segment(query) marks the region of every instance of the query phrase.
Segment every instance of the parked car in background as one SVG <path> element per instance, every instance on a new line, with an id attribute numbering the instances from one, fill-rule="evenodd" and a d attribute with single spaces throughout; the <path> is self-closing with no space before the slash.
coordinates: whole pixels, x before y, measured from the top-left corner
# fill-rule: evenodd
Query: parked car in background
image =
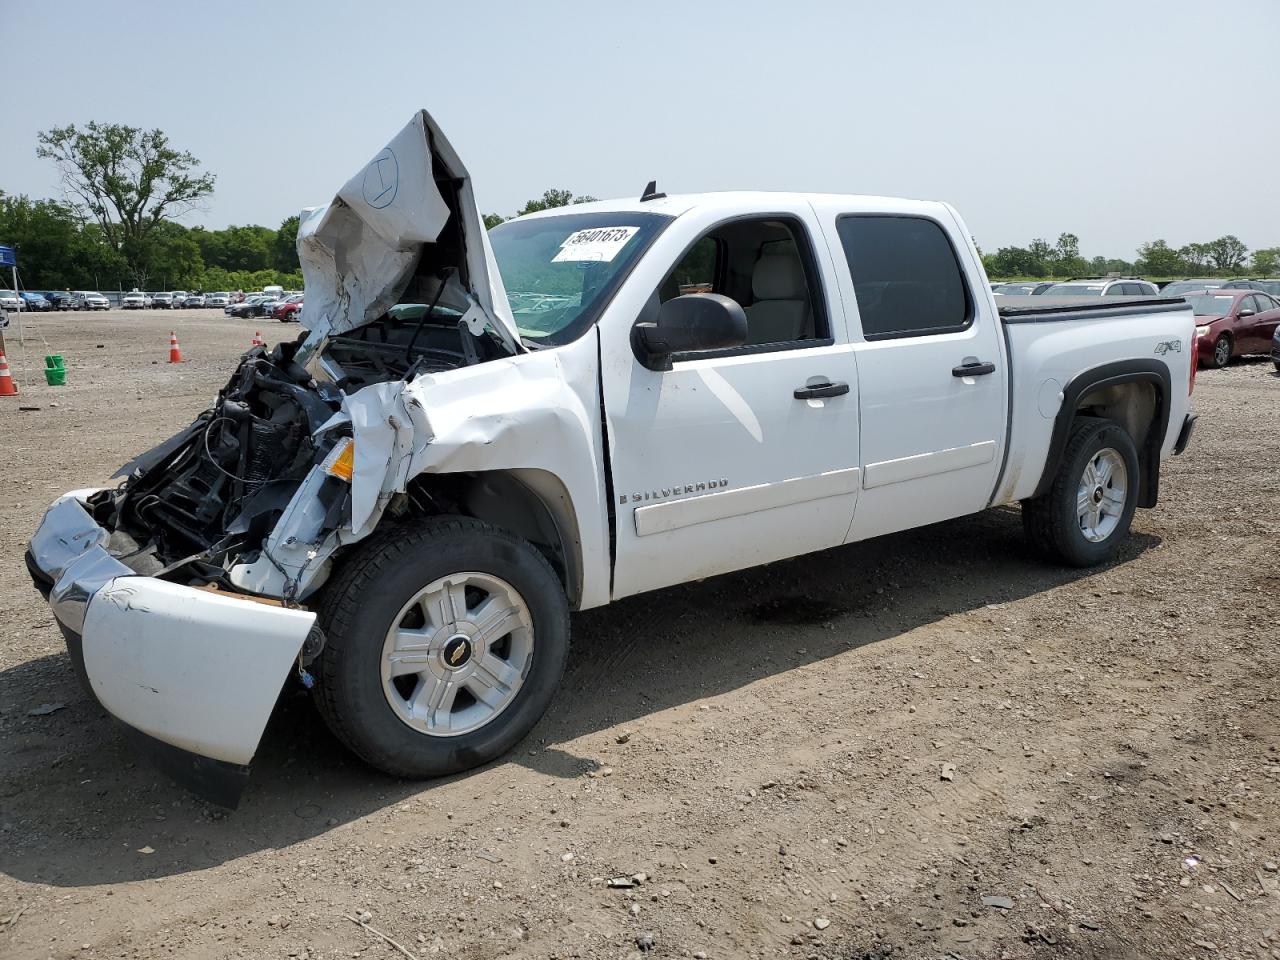
<path id="1" fill-rule="evenodd" d="M 31 291 L 21 291 L 19 295 L 24 304 L 25 309 L 40 312 L 48 311 L 53 309 L 53 305 L 41 294 Z"/>
<path id="2" fill-rule="evenodd" d="M 1183 296 L 1190 293 L 1196 293 L 1220 288 L 1224 281 L 1213 279 L 1189 279 L 1170 282 L 1160 289 L 1160 296 Z"/>
<path id="3" fill-rule="evenodd" d="M 263 288 L 261 295 L 270 299 L 282 299 L 286 296 L 286 292 L 282 286 L 276 285 L 268 285 Z"/>
<path id="4" fill-rule="evenodd" d="M 229 292 L 216 292 L 205 296 L 205 301 L 204 306 L 212 308 L 224 308 L 229 305 L 231 301 Z"/>
<path id="5" fill-rule="evenodd" d="M 1056 283 L 1043 291 L 1041 295 L 1054 297 L 1063 296 L 1155 296 L 1159 295 L 1156 285 L 1148 281 L 1132 278 L 1077 278 L 1072 280 Z"/>
<path id="6" fill-rule="evenodd" d="M 303 304 L 303 295 L 296 294 L 275 305 L 271 314 L 275 319 L 282 322 L 295 321 L 299 319 Z"/>
<path id="7" fill-rule="evenodd" d="M 73 297 L 77 298 L 75 304 L 75 309 L 96 310 L 110 310 L 110 300 L 98 291 L 78 291 L 73 293 Z"/>
<path id="8" fill-rule="evenodd" d="M 1016 281 L 993 284 L 993 292 L 998 295 L 1012 296 L 1041 295 L 1051 287 L 1055 285 L 1055 281 Z"/>
<path id="9" fill-rule="evenodd" d="M 184 302 L 188 295 L 188 291 L 176 290 L 172 292 L 173 304 L 173 308 L 177 309 L 182 307 Z"/>
<path id="10" fill-rule="evenodd" d="M 1280 298 L 1280 279 L 1275 279 L 1269 278 L 1256 281 L 1261 286 L 1261 290 L 1275 297 Z"/>
<path id="11" fill-rule="evenodd" d="M 1280 326 L 1278 326 L 1272 336 L 1271 349 L 1271 356 L 1277 372 L 1280 373 Z"/>
<path id="12" fill-rule="evenodd" d="M 243 302 L 227 306 L 223 312 L 230 316 L 240 318 L 263 315 L 259 306 L 268 299 L 260 295 L 248 296 Z"/>
<path id="13" fill-rule="evenodd" d="M 152 295 L 151 302 L 152 309 L 171 309 L 173 306 L 173 294 L 169 292 L 158 292 Z"/>
<path id="14" fill-rule="evenodd" d="M 1266 288 L 1260 281 L 1244 278 L 1235 278 L 1224 281 L 1219 289 L 1254 290 L 1266 292 Z"/>
<path id="15" fill-rule="evenodd" d="M 43 291 L 42 295 L 51 305 L 54 310 L 69 310 L 74 308 L 74 298 L 69 292 L 63 291 Z"/>
<path id="16" fill-rule="evenodd" d="M 0 289 L 0 308 L 11 313 L 20 312 L 26 308 L 23 300 L 19 295 L 17 291 L 10 289 Z"/>
<path id="17" fill-rule="evenodd" d="M 141 291 L 131 291 L 122 295 L 120 305 L 121 309 L 143 309 L 147 306 L 146 297 Z"/>
<path id="18" fill-rule="evenodd" d="M 182 306 L 185 308 L 203 308 L 205 305 L 205 296 L 202 294 L 189 294 L 183 299 Z"/>
<path id="19" fill-rule="evenodd" d="M 1196 349 L 1201 365 L 1219 368 L 1226 366 L 1233 357 L 1255 354 L 1265 354 L 1271 349 L 1273 336 L 1280 322 L 1280 302 L 1268 294 L 1247 290 L 1223 290 L 1219 289 L 1185 297 L 1196 315 Z"/>

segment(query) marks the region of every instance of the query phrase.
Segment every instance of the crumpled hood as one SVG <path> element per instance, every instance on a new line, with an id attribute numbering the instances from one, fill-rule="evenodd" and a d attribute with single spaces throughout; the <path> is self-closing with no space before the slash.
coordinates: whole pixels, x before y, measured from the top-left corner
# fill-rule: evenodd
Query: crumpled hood
<path id="1" fill-rule="evenodd" d="M 522 347 L 464 165 L 425 109 L 418 112 L 402 130 L 340 189 L 328 205 L 303 211 L 296 241 L 307 295 L 299 322 L 312 333 L 311 342 L 375 321 L 400 299 L 426 244 L 435 243 L 452 213 L 435 180 L 437 176 L 460 183 L 457 194 L 469 281 L 466 294 L 471 302 L 468 319 L 476 334 L 488 323 L 517 352 Z"/>

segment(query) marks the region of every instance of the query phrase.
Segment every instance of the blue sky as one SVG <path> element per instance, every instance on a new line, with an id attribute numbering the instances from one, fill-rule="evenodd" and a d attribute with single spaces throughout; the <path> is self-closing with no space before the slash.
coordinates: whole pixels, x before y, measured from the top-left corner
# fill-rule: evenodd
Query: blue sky
<path id="1" fill-rule="evenodd" d="M 422 106 L 436 117 L 470 168 L 483 210 L 509 213 L 550 185 L 599 196 L 636 195 L 651 177 L 667 192 L 747 188 L 872 193 L 941 199 L 957 204 L 983 249 L 1076 231 L 1085 253 L 1131 257 L 1139 241 L 1161 237 L 1176 245 L 1235 232 L 1251 247 L 1280 245 L 1280 126 L 1275 123 L 1280 0 L 1163 0 L 808 2 L 491 2 L 439 3 L 396 0 L 188 3 L 0 0 L 6 87 L 0 143 L 0 190 L 37 196 L 60 195 L 53 166 L 34 157 L 37 130 L 93 119 L 162 128 L 219 176 L 215 198 L 184 223 L 276 223 L 302 207 L 324 202 Z"/>

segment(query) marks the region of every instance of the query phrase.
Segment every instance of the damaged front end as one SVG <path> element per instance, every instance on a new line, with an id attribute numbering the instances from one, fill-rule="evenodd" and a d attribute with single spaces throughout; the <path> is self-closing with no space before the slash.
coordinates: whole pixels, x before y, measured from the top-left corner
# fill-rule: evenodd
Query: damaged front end
<path id="1" fill-rule="evenodd" d="M 301 324 L 310 331 L 296 341 L 246 353 L 213 404 L 178 434 L 122 467 L 117 488 L 73 492 L 54 502 L 32 539 L 26 560 L 36 585 L 51 603 L 78 672 L 96 698 L 174 779 L 215 802 L 235 806 L 274 703 L 291 671 L 309 683 L 306 667 L 322 648 L 324 637 L 306 606 L 344 547 L 368 536 L 386 510 L 405 510 L 410 466 L 433 437 L 425 412 L 410 385 L 434 374 L 522 353 L 463 166 L 429 116 L 422 111 L 327 206 L 306 213 L 297 240 L 308 295 Z"/>
<path id="2" fill-rule="evenodd" d="M 237 589 L 228 572 L 238 564 L 272 559 L 263 546 L 305 479 L 351 431 L 347 428 L 324 429 L 342 409 L 342 393 L 336 386 L 319 383 L 291 358 L 297 344 L 282 344 L 270 353 L 258 346 L 245 356 L 214 404 L 181 433 L 122 467 L 115 476 L 127 478 L 119 488 L 99 492 L 87 500 L 94 519 L 111 533 L 108 548 L 137 574 L 181 580 L 191 585 Z M 315 533 L 337 529 L 350 491 L 349 480 L 330 466 L 314 492 L 324 518 Z M 281 599 L 294 599 L 282 590 Z"/>

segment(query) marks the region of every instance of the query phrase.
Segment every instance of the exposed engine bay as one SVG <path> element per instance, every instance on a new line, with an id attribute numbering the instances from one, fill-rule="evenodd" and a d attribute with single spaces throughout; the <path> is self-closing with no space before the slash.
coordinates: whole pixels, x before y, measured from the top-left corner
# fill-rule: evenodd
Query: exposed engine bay
<path id="1" fill-rule="evenodd" d="M 438 305 L 447 282 L 435 281 L 436 290 L 427 303 L 397 305 L 377 322 L 328 338 L 321 354 L 305 368 L 293 359 L 307 338 L 266 349 L 258 346 L 247 352 L 214 404 L 183 431 L 122 467 L 116 475 L 126 477 L 120 487 L 95 494 L 90 501 L 95 520 L 111 532 L 110 551 L 136 572 L 191 585 L 220 584 L 231 589 L 244 589 L 226 576 L 234 564 L 274 560 L 265 543 L 302 484 L 319 468 L 326 472 L 316 485 L 315 497 L 322 512 L 317 533 L 330 534 L 349 519 L 351 477 L 328 463 L 353 434 L 342 413 L 344 397 L 377 382 L 404 381 L 510 355 L 502 341 L 488 332 L 473 336 L 458 310 Z"/>

